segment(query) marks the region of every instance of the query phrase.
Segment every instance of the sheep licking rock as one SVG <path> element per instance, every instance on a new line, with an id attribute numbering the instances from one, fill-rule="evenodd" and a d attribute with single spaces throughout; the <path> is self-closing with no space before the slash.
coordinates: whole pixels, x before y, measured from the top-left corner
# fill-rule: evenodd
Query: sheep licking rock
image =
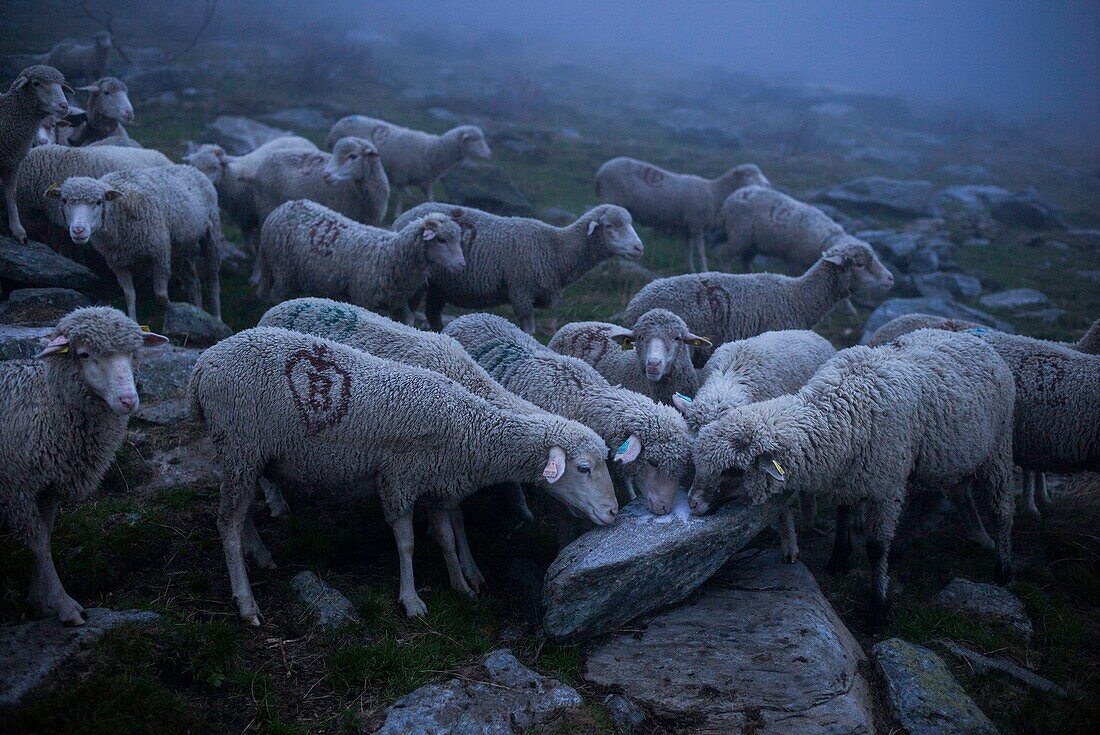
<path id="1" fill-rule="evenodd" d="M 481 128 L 472 125 L 458 126 L 441 135 L 435 135 L 402 127 L 380 120 L 353 114 L 334 123 L 325 141 L 325 147 L 333 150 L 337 140 L 347 136 L 356 136 L 370 140 L 377 147 L 391 184 L 397 191 L 395 218 L 402 213 L 404 196 L 412 185 L 421 188 L 427 201 L 434 201 L 433 186 L 447 172 L 465 160 L 483 160 L 491 157 L 491 152 Z"/>
<path id="2" fill-rule="evenodd" d="M 60 506 L 82 501 L 97 488 L 124 439 L 128 416 L 138 408 L 139 400 L 134 381 L 134 360 L 141 346 L 166 343 L 166 338 L 147 332 L 115 309 L 104 307 L 77 309 L 62 318 L 37 359 L 0 362 L 0 468 L 0 520 L 33 555 L 29 600 L 33 608 L 43 615 L 55 614 L 66 625 L 82 625 L 85 617 L 84 608 L 67 594 L 54 567 L 51 550 L 51 532 Z"/>
<path id="3" fill-rule="evenodd" d="M 1015 387 L 1010 369 L 992 348 L 973 335 L 922 330 L 881 348 L 854 347 L 836 354 L 799 392 L 736 409 L 701 430 L 695 444 L 696 475 L 689 501 L 694 513 L 706 513 L 726 494 L 748 495 L 756 504 L 790 488 L 831 498 L 844 508 L 861 500 L 867 503 L 867 553 L 872 569 L 872 590 L 869 619 L 872 629 L 883 622 L 887 608 L 888 566 L 887 556 L 906 497 L 907 482 L 917 489 L 973 485 L 988 499 L 996 520 L 997 582 L 1004 583 L 1011 579 L 1012 478 L 1012 423 Z M 850 544 L 845 523 L 834 547 L 834 568 L 846 564 Z"/>
<path id="4" fill-rule="evenodd" d="M 600 201 L 625 207 L 640 223 L 664 230 L 685 233 L 690 270 L 695 272 L 697 259 L 700 271 L 708 270 L 704 240 L 705 233 L 719 225 L 719 213 L 723 203 L 732 192 L 749 185 L 770 186 L 770 182 L 755 164 L 744 164 L 734 167 L 716 179 L 706 179 L 695 175 L 675 173 L 633 158 L 621 157 L 606 161 L 596 173 L 596 191 Z"/>
<path id="5" fill-rule="evenodd" d="M 456 339 L 489 374 L 506 389 L 548 411 L 575 420 L 596 431 L 610 447 L 616 448 L 614 459 L 622 469 L 622 478 L 631 486 L 640 485 L 652 512 L 661 516 L 671 511 L 680 481 L 689 471 L 691 438 L 683 419 L 674 408 L 655 403 L 646 396 L 610 384 L 593 367 L 578 359 L 555 353 L 502 318 L 487 314 L 474 314 L 458 317 L 443 332 Z"/>
<path id="6" fill-rule="evenodd" d="M 65 95 L 67 88 L 64 77 L 56 68 L 39 65 L 25 68 L 11 85 L 7 93 L 0 96 L 0 186 L 3 194 L 8 225 L 13 238 L 26 243 L 27 233 L 21 222 L 16 196 L 17 181 L 24 161 L 37 137 L 40 126 L 49 118 L 61 118 L 67 114 L 69 107 Z"/>
<path id="7" fill-rule="evenodd" d="M 192 416 L 206 423 L 224 471 L 218 522 L 234 597 L 243 620 L 257 626 L 261 617 L 249 583 L 242 552 L 246 551 L 260 562 L 271 559 L 250 520 L 249 509 L 260 477 L 344 496 L 371 490 L 379 496 L 385 518 L 394 530 L 400 557 L 400 600 L 409 616 L 425 614 L 426 607 L 416 592 L 412 567 L 414 503 L 421 498 L 431 501 L 433 523 L 455 589 L 468 591 L 457 556 L 448 509 L 481 487 L 502 482 L 560 482 L 575 487 L 577 495 L 606 498 L 607 473 L 599 473 L 607 446 L 590 432 L 557 416 L 525 414 L 498 408 L 437 373 L 377 358 L 347 345 L 291 331 L 266 327 L 243 331 L 205 351 L 194 368 L 187 392 Z M 613 505 L 592 505 L 592 521 L 610 524 L 618 508 Z"/>
<path id="8" fill-rule="evenodd" d="M 105 31 L 96 33 L 92 38 L 90 43 L 80 43 L 73 40 L 67 40 L 55 45 L 46 56 L 46 63 L 55 67 L 74 79 L 93 80 L 106 76 L 108 69 L 108 59 L 112 46 L 111 34 Z"/>
<path id="9" fill-rule="evenodd" d="M 705 336 L 717 345 L 771 331 L 812 328 L 839 302 L 855 292 L 873 288 L 888 289 L 893 286 L 893 277 L 866 243 L 850 239 L 829 248 L 809 270 L 798 278 L 766 273 L 733 275 L 717 272 L 683 275 L 655 280 L 644 287 L 630 302 L 625 312 L 624 325 L 631 326 L 646 312 L 656 308 L 664 308 L 680 316 L 694 333 Z"/>
<path id="10" fill-rule="evenodd" d="M 267 218 L 262 229 L 258 260 L 258 290 L 261 298 L 278 301 L 297 295 L 312 295 L 346 300 L 361 306 L 392 314 L 411 325 L 412 315 L 407 306 L 409 300 L 422 286 L 431 263 L 450 271 L 461 270 L 465 265 L 460 243 L 461 231 L 456 223 L 443 215 L 430 214 L 416 219 L 396 232 L 360 224 L 312 201 L 296 200 L 282 205 Z"/>
<path id="11" fill-rule="evenodd" d="M 547 346 L 556 352 L 581 359 L 594 367 L 608 382 L 648 396 L 659 403 L 672 404 L 675 394 L 693 395 L 700 385 L 691 358 L 692 347 L 709 347 L 711 342 L 692 333 L 678 316 L 664 309 L 656 309 L 642 315 L 631 330 L 601 322 L 579 322 L 566 325 L 556 333 Z"/>
<path id="12" fill-rule="evenodd" d="M 393 227 L 397 230 L 430 213 L 445 214 L 462 228 L 462 247 L 468 266 L 458 273 L 450 273 L 439 267 L 430 270 L 427 288 L 426 314 L 433 329 L 442 330 L 442 310 L 447 303 L 466 308 L 481 308 L 510 303 L 524 332 L 534 333 L 534 308 L 552 308 L 563 289 L 608 257 L 621 256 L 636 260 L 642 256 L 643 246 L 632 226 L 630 214 L 620 207 L 604 205 L 591 209 L 568 227 L 556 227 L 534 219 L 496 216 L 479 210 L 438 203 L 427 203 L 414 208 L 395 220 Z"/>
<path id="13" fill-rule="evenodd" d="M 194 168 L 184 165 L 169 166 L 111 173 L 101 178 L 73 177 L 47 191 L 47 195 L 60 203 L 71 240 L 78 245 L 91 243 L 107 262 L 124 293 L 130 318 L 136 319 L 136 299 L 133 281 L 134 271 L 148 272 L 152 278 L 154 295 L 162 306 L 169 305 L 168 282 L 174 271 L 187 286 L 191 302 L 202 309 L 201 281 L 206 287 L 212 314 L 220 320 L 220 265 L 221 233 L 216 191 L 208 179 Z"/>
<path id="14" fill-rule="evenodd" d="M 88 145 L 112 138 L 112 144 L 130 147 L 141 147 L 130 138 L 123 125 L 131 123 L 134 119 L 134 109 L 128 95 L 128 88 L 122 81 L 114 77 L 103 77 L 93 84 L 78 89 L 90 94 L 82 119 L 68 119 L 73 128 L 67 139 L 68 144 L 75 147 Z"/>

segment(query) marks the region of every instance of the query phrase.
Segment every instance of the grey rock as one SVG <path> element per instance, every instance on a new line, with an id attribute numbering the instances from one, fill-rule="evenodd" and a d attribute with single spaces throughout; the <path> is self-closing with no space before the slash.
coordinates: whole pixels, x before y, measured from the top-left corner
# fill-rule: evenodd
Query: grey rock
<path id="1" fill-rule="evenodd" d="M 228 326 L 205 311 L 191 304 L 184 302 L 171 302 L 166 309 L 163 330 L 163 334 L 185 346 L 192 345 L 209 346 L 231 335 L 232 331 Z"/>
<path id="2" fill-rule="evenodd" d="M 1052 325 L 1058 322 L 1065 314 L 1064 310 L 1053 307 L 1049 308 L 1016 312 L 1013 317 L 1021 319 L 1037 321 L 1045 324 Z"/>
<path id="3" fill-rule="evenodd" d="M 46 328 L 37 328 L 0 324 L 0 360 L 30 359 L 42 349 L 43 341 L 53 330 Z"/>
<path id="4" fill-rule="evenodd" d="M 135 415 L 135 419 L 151 424 L 163 426 L 173 425 L 190 419 L 188 402 L 184 399 L 172 399 L 149 404 L 142 403 Z"/>
<path id="5" fill-rule="evenodd" d="M 459 124 L 461 119 L 455 112 L 443 107 L 431 107 L 426 111 L 433 119 L 450 124 Z"/>
<path id="6" fill-rule="evenodd" d="M 776 256 L 771 256 L 763 254 L 758 254 L 749 262 L 749 268 L 752 273 L 787 273 L 790 269 L 787 264 L 783 259 Z"/>
<path id="7" fill-rule="evenodd" d="M 360 623 L 361 619 L 352 603 L 340 592 L 328 584 L 312 571 L 301 571 L 291 581 L 291 586 L 302 604 L 310 610 L 317 628 L 331 628 L 351 623 Z"/>
<path id="8" fill-rule="evenodd" d="M 85 290 L 94 286 L 98 280 L 94 273 L 86 267 L 56 253 L 43 243 L 31 240 L 22 245 L 10 237 L 0 235 L 0 281 L 9 281 L 22 286 L 53 287 Z"/>
<path id="9" fill-rule="evenodd" d="M 512 183 L 504 171 L 495 165 L 483 162 L 467 161 L 455 168 L 443 177 L 442 182 L 448 194 L 448 201 L 461 205 L 480 209 L 501 215 L 528 216 L 533 212 L 530 201 Z"/>
<path id="10" fill-rule="evenodd" d="M 199 488 L 211 488 L 217 486 L 222 477 L 221 470 L 213 445 L 208 436 L 204 435 L 199 439 L 189 444 L 176 445 L 154 453 L 145 461 L 150 472 L 149 479 L 136 488 L 136 492 L 139 497 L 148 497 L 163 489 L 184 486 Z"/>
<path id="11" fill-rule="evenodd" d="M 915 298 L 892 298 L 885 301 L 876 308 L 866 322 L 860 344 L 866 344 L 876 330 L 896 317 L 912 313 L 921 313 L 975 322 L 989 326 L 1002 331 L 1013 332 L 1012 325 L 985 312 L 958 303 L 950 299 L 935 297 L 919 297 Z"/>
<path id="12" fill-rule="evenodd" d="M 1022 602 L 1014 595 L 1003 587 L 986 583 L 978 583 L 955 577 L 935 596 L 935 602 L 947 608 L 963 612 L 985 620 L 1005 625 L 1025 638 L 1030 639 L 1033 633 L 1033 625 Z"/>
<path id="13" fill-rule="evenodd" d="M 1080 270 L 1076 272 L 1081 278 L 1096 281 L 1100 281 L 1100 270 Z"/>
<path id="14" fill-rule="evenodd" d="M 1009 191 L 999 186 L 974 184 L 946 187 L 937 196 L 937 203 L 941 208 L 946 210 L 959 209 L 974 212 L 988 212 L 997 203 L 1011 199 L 1014 195 Z"/>
<path id="15" fill-rule="evenodd" d="M 775 520 L 784 499 L 776 497 L 756 507 L 736 498 L 708 516 L 691 516 L 684 492 L 680 493 L 672 513 L 659 518 L 651 514 L 640 497 L 622 508 L 614 525 L 588 531 L 563 549 L 547 571 L 543 594 L 546 611 L 542 624 L 547 635 L 556 640 L 577 640 L 609 632 L 643 615 L 682 600 L 715 573 L 734 553 L 745 546 L 764 526 Z"/>
<path id="16" fill-rule="evenodd" d="M 992 309 L 1017 312 L 1022 310 L 1040 308 L 1049 306 L 1049 299 L 1041 292 L 1034 289 L 1024 288 L 1018 288 L 985 295 L 980 300 L 981 305 Z"/>
<path id="17" fill-rule="evenodd" d="M 159 347 L 143 348 L 138 363 L 138 389 L 142 401 L 152 402 L 173 398 L 182 398 L 193 367 L 202 351 L 170 345 L 164 345 Z"/>
<path id="18" fill-rule="evenodd" d="M 1100 229 L 1071 229 L 1059 234 L 1061 238 L 1077 248 L 1096 252 L 1100 250 Z"/>
<path id="19" fill-rule="evenodd" d="M 922 239 L 921 232 L 885 232 L 863 233 L 859 235 L 873 246 L 878 255 L 900 265 L 906 265 L 909 259 L 917 250 Z"/>
<path id="20" fill-rule="evenodd" d="M 289 131 L 272 127 L 248 118 L 232 116 L 220 116 L 204 127 L 201 136 L 201 142 L 219 144 L 231 155 L 243 155 L 252 151 L 264 143 L 276 138 L 293 134 Z"/>
<path id="21" fill-rule="evenodd" d="M 813 197 L 814 201 L 832 204 L 842 209 L 871 214 L 884 214 L 906 217 L 920 217 L 932 215 L 936 212 L 933 202 L 933 184 L 923 180 L 901 180 L 875 176 L 853 180 L 819 192 Z"/>
<path id="22" fill-rule="evenodd" d="M 877 643 L 871 651 L 876 668 L 886 683 L 888 704 L 894 715 L 910 735 L 994 735 L 998 732 L 992 723 L 970 698 L 955 680 L 941 659 L 932 651 L 896 638 Z"/>
<path id="23" fill-rule="evenodd" d="M 1001 223 L 1013 227 L 1041 230 L 1053 228 L 1065 228 L 1066 224 L 1060 209 L 1042 199 L 1034 189 L 1013 193 L 999 186 L 973 184 L 948 187 L 940 192 L 935 202 L 944 210 L 959 209 L 971 212 L 985 212 Z"/>
<path id="24" fill-rule="evenodd" d="M 696 145 L 725 147 L 739 150 L 743 145 L 743 137 L 740 131 L 722 118 L 695 108 L 676 108 L 667 112 L 657 123 L 668 130 L 672 139 L 678 142 Z"/>
<path id="25" fill-rule="evenodd" d="M 400 698 L 388 709 L 385 722 L 374 735 L 517 735 L 549 721 L 581 705 L 583 701 L 577 691 L 551 678 L 540 675 L 523 666 L 508 649 L 500 649 L 487 655 L 478 668 L 474 678 L 454 679 L 444 683 L 426 685 Z"/>
<path id="26" fill-rule="evenodd" d="M 604 705 L 608 711 L 615 725 L 616 732 L 620 735 L 629 735 L 642 726 L 646 718 L 645 714 L 638 705 L 628 698 L 618 694 L 612 694 L 604 699 Z"/>
<path id="27" fill-rule="evenodd" d="M 587 659 L 585 678 L 593 684 L 623 692 L 659 717 L 692 718 L 696 732 L 821 733 L 871 733 L 874 726 L 866 684 L 857 667 L 865 656 L 821 592 L 811 573 L 803 564 L 783 564 L 779 550 L 740 552 L 695 600 L 651 618 L 637 631 L 617 634 L 592 649 Z"/>
<path id="28" fill-rule="evenodd" d="M 905 170 L 915 169 L 922 162 L 922 158 L 915 153 L 906 150 L 878 147 L 864 147 L 849 151 L 843 156 L 848 160 L 869 163 L 881 166 L 887 166 Z"/>
<path id="29" fill-rule="evenodd" d="M 978 183 L 988 181 L 991 175 L 988 169 L 984 166 L 977 164 L 948 164 L 943 166 L 939 169 L 940 173 L 946 176 L 962 180 Z"/>
<path id="30" fill-rule="evenodd" d="M 66 627 L 55 617 L 14 625 L 0 626 L 0 708 L 16 706 L 23 697 L 64 665 L 67 660 L 78 651 L 92 644 L 111 629 L 127 624 L 148 625 L 158 621 L 161 616 L 152 612 L 133 610 L 116 611 L 104 608 L 87 609 L 88 618 L 84 625 L 76 627 Z"/>
<path id="31" fill-rule="evenodd" d="M 159 65 L 143 66 L 134 67 L 125 74 L 123 78 L 127 85 L 130 96 L 136 99 L 143 99 L 159 96 L 166 92 L 178 92 L 196 86 L 196 75 L 194 70 L 180 66 Z"/>
<path id="32" fill-rule="evenodd" d="M 987 238 L 972 237 L 967 239 L 962 243 L 964 247 L 988 247 L 992 242 Z"/>
<path id="33" fill-rule="evenodd" d="M 264 120 L 275 125 L 301 129 L 326 130 L 330 127 L 334 121 L 333 117 L 329 114 L 316 109 L 308 108 L 292 108 L 283 110 L 263 116 Z"/>
<path id="34" fill-rule="evenodd" d="M 957 247 L 948 240 L 932 231 L 924 230 L 908 230 L 903 232 L 881 231 L 862 232 L 858 236 L 870 243 L 881 258 L 893 263 L 907 273 L 929 273 L 954 267 L 957 260 Z"/>
<path id="35" fill-rule="evenodd" d="M 52 326 L 63 316 L 74 309 L 92 305 L 91 299 L 75 290 L 63 288 L 25 288 L 11 291 L 6 302 L 0 303 L 0 323 L 14 324 L 24 326 Z"/>
<path id="36" fill-rule="evenodd" d="M 981 294 L 982 288 L 980 280 L 975 277 L 959 273 L 947 273 L 937 272 L 915 274 L 913 278 L 914 284 L 921 296 L 940 297 L 950 298 L 954 297 L 975 298 Z"/>
<path id="37" fill-rule="evenodd" d="M 909 258 L 907 264 L 907 270 L 911 273 L 930 273 L 943 269 L 951 269 L 957 266 L 957 246 L 944 238 L 934 236 L 922 238 L 917 249 Z"/>

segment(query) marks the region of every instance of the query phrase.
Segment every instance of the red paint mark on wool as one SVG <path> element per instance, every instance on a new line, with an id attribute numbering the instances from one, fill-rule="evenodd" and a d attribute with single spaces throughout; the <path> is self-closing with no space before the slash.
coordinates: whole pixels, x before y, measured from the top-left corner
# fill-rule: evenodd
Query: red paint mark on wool
<path id="1" fill-rule="evenodd" d="M 333 218 L 325 217 L 315 221 L 309 231 L 309 252 L 319 256 L 331 256 L 335 250 L 334 246 L 337 239 L 347 228 L 346 224 Z"/>
<path id="2" fill-rule="evenodd" d="M 659 187 L 664 180 L 665 176 L 662 172 L 652 167 L 645 168 L 643 175 L 643 180 L 646 185 L 655 188 Z"/>
<path id="3" fill-rule="evenodd" d="M 295 351 L 285 364 L 284 371 L 295 405 L 301 415 L 308 434 L 312 435 L 339 423 L 347 413 L 350 402 L 351 379 L 349 373 L 337 363 L 329 348 L 323 345 L 316 345 L 312 349 L 304 348 Z"/>

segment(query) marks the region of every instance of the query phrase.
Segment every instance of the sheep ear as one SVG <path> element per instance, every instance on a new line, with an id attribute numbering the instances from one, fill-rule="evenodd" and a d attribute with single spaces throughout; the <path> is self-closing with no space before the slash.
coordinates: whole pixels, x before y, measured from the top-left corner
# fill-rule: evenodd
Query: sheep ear
<path id="1" fill-rule="evenodd" d="M 146 325 L 140 325 L 143 339 L 143 345 L 150 347 L 159 346 L 169 342 L 168 337 L 151 332 L 150 328 Z"/>
<path id="2" fill-rule="evenodd" d="M 688 396 L 677 392 L 672 396 L 672 404 L 682 415 L 686 416 L 690 410 L 693 402 L 693 399 Z"/>
<path id="3" fill-rule="evenodd" d="M 786 470 L 781 463 L 770 454 L 766 453 L 758 456 L 755 463 L 758 470 L 763 472 L 776 481 L 786 483 Z"/>
<path id="4" fill-rule="evenodd" d="M 52 183 L 47 189 L 44 193 L 44 197 L 52 199 L 56 199 L 60 198 L 60 194 L 59 187 L 57 183 Z"/>
<path id="5" fill-rule="evenodd" d="M 549 451 L 547 463 L 542 473 L 543 477 L 548 483 L 552 484 L 559 480 L 564 474 L 566 465 L 566 457 L 563 449 L 554 445 Z"/>
<path id="6" fill-rule="evenodd" d="M 122 197 L 123 193 L 117 190 L 113 189 L 107 189 L 104 193 L 104 197 L 106 201 L 114 201 Z"/>
<path id="7" fill-rule="evenodd" d="M 588 225 L 587 231 L 587 235 L 590 237 L 599 225 L 598 220 L 592 220 Z"/>
<path id="8" fill-rule="evenodd" d="M 50 355 L 67 353 L 69 349 L 67 336 L 61 335 L 57 335 L 48 341 L 43 349 L 35 357 L 40 359 Z"/>
<path id="9" fill-rule="evenodd" d="M 65 94 L 71 96 L 75 95 L 75 92 L 71 86 L 64 82 L 61 82 L 60 85 L 62 89 Z"/>
<path id="10" fill-rule="evenodd" d="M 834 255 L 825 254 L 822 258 L 823 262 L 828 262 L 838 266 L 843 267 L 846 261 L 843 255 L 833 254 Z"/>
<path id="11" fill-rule="evenodd" d="M 422 235 L 423 240 L 428 241 L 435 239 L 437 234 L 435 230 L 427 226 L 425 226 L 423 230 Z"/>
<path id="12" fill-rule="evenodd" d="M 635 335 L 633 330 L 629 330 L 621 327 L 616 327 L 608 334 L 608 338 L 620 345 L 623 350 L 632 350 L 636 340 Z"/>
<path id="13" fill-rule="evenodd" d="M 21 90 L 29 82 L 29 78 L 25 75 L 21 75 L 14 80 L 11 85 L 9 89 L 9 93 L 15 92 Z"/>
<path id="14" fill-rule="evenodd" d="M 98 84 L 94 84 L 75 88 L 79 91 L 91 93 L 97 93 L 101 91 Z"/>
<path id="15" fill-rule="evenodd" d="M 614 456 L 614 460 L 624 464 L 632 462 L 639 456 L 642 449 L 642 443 L 636 434 L 631 434 L 627 440 L 617 449 Z"/>
<path id="16" fill-rule="evenodd" d="M 695 335 L 692 333 L 688 333 L 679 340 L 684 344 L 695 347 L 706 348 L 712 348 L 713 344 L 708 338 Z"/>

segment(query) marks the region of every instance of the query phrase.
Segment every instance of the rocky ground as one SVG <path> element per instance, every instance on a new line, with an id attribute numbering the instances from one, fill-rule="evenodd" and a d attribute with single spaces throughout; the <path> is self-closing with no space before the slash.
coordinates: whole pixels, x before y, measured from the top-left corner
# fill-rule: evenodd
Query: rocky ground
<path id="1" fill-rule="evenodd" d="M 893 569 L 894 611 L 885 630 L 870 636 L 861 622 L 870 577 L 861 564 L 842 577 L 824 572 L 832 514 L 824 507 L 802 545 L 804 564 L 781 565 L 764 517 L 738 512 L 705 520 L 674 516 L 660 523 L 635 508 L 608 535 L 587 537 L 558 559 L 553 529 L 542 513 L 526 524 L 502 515 L 489 496 L 471 501 L 471 540 L 489 585 L 476 601 L 455 596 L 425 528 L 418 528 L 417 570 L 429 616 L 408 622 L 394 603 L 397 572 L 391 534 L 370 502 L 350 508 L 323 498 L 290 497 L 290 518 L 275 521 L 257 507 L 259 526 L 280 568 L 254 574 L 254 588 L 267 623 L 255 632 L 237 624 L 213 521 L 219 471 L 200 429 L 188 421 L 180 390 L 201 346 L 254 323 L 265 308 L 246 288 L 247 265 L 238 251 L 224 265 L 224 326 L 182 306 L 166 316 L 142 301 L 141 320 L 172 332 L 174 346 L 143 355 L 140 411 L 97 499 L 61 515 L 54 554 L 69 591 L 88 608 L 106 608 L 80 633 L 26 620 L 27 555 L 9 538 L 0 538 L 0 660 L 0 706 L 12 732 L 407 732 L 417 723 L 436 732 L 789 732 L 1084 732 L 1100 713 L 1100 575 L 1095 527 L 1100 494 L 1096 477 L 1058 480 L 1045 525 L 1021 517 L 1014 537 L 1019 574 L 1008 592 L 991 587 L 993 558 L 963 541 L 956 518 L 933 505 L 914 513 Z M 515 51 L 475 51 L 443 38 L 436 56 L 414 53 L 402 39 L 365 40 L 371 55 L 332 53 L 326 78 L 302 78 L 311 68 L 292 46 L 208 41 L 180 63 L 167 64 L 150 38 L 129 48 L 134 65 L 121 65 L 140 118 L 131 135 L 179 160 L 189 139 L 243 150 L 284 129 L 321 141 L 331 121 L 348 112 L 376 113 L 405 124 L 437 130 L 461 120 L 483 125 L 495 153 L 491 162 L 458 170 L 444 181 L 439 197 L 497 211 L 566 222 L 595 202 L 591 181 L 598 164 L 615 155 L 635 155 L 674 168 L 715 175 L 736 162 L 756 161 L 776 185 L 819 206 L 874 247 L 898 277 L 895 290 L 833 313 L 819 329 L 839 346 L 854 344 L 886 320 L 908 311 L 939 312 L 1051 339 L 1075 340 L 1100 310 L 1100 164 L 992 122 L 910 107 L 899 100 L 814 88 L 768 85 L 724 74 L 552 61 Z M 87 251 L 65 260 L 43 246 L 27 248 L 0 237 L 0 358 L 27 357 L 58 314 L 86 302 L 120 303 L 112 279 Z M 641 227 L 646 253 L 640 265 L 607 263 L 569 289 L 555 314 L 539 313 L 539 337 L 549 337 L 551 320 L 608 319 L 651 277 L 681 272 L 685 259 L 679 240 Z M 44 47 L 17 19 L 2 36 L 5 51 L 30 53 Z"/>

